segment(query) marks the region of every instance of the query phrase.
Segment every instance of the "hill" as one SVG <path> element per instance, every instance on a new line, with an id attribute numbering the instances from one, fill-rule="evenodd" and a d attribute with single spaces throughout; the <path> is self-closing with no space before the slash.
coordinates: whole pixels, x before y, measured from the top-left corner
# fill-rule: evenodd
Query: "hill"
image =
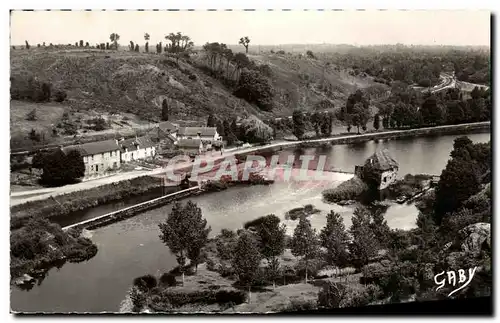
<path id="1" fill-rule="evenodd" d="M 254 68 L 268 80 L 273 88 L 273 109 L 265 112 L 255 105 L 233 95 L 237 85 L 220 78 L 206 70 L 207 56 L 204 51 L 195 52 L 190 58 L 177 59 L 163 54 L 120 51 L 106 51 L 94 49 L 61 49 L 36 48 L 28 50 L 11 50 L 11 96 L 18 101 L 11 101 L 11 135 L 17 143 L 28 140 L 30 127 L 43 133 L 44 143 L 55 142 L 50 129 L 60 123 L 64 110 L 81 123 L 101 117 L 108 121 L 107 131 L 97 130 L 82 125 L 70 136 L 109 133 L 127 127 L 140 129 L 151 122 L 159 122 L 162 101 L 167 98 L 171 120 L 204 124 L 210 112 L 221 119 L 253 115 L 260 119 L 291 115 L 296 107 L 309 111 L 315 110 L 320 102 L 330 102 L 329 109 L 343 105 L 348 95 L 358 88 L 373 89 L 378 93 L 386 91 L 383 85 L 376 83 L 368 76 L 352 76 L 346 71 L 315 58 L 300 54 L 284 53 L 280 54 L 270 53 L 248 56 Z M 63 91 L 68 95 L 63 102 L 38 102 L 27 95 L 34 82 L 51 84 L 52 93 Z M 26 114 L 35 109 L 41 120 L 26 120 Z M 231 61 L 227 68 L 237 69 Z"/>

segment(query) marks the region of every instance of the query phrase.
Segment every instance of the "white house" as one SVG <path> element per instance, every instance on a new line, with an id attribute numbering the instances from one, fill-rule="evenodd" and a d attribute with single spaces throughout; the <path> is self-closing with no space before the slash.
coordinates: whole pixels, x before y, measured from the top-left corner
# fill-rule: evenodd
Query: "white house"
<path id="1" fill-rule="evenodd" d="M 141 137 L 122 140 L 119 142 L 121 149 L 121 163 L 129 162 L 134 160 L 145 159 L 155 156 L 156 152 L 156 147 L 154 143 L 149 136 L 145 136 Z"/>
<path id="2" fill-rule="evenodd" d="M 102 141 L 64 147 L 61 149 L 65 154 L 72 150 L 78 150 L 82 156 L 85 166 L 85 176 L 101 174 L 109 170 L 112 170 L 120 168 L 120 147 L 117 139 Z"/>
<path id="3" fill-rule="evenodd" d="M 216 127 L 180 127 L 177 132 L 177 139 L 200 139 L 204 141 L 222 141 L 222 137 L 218 133 Z"/>

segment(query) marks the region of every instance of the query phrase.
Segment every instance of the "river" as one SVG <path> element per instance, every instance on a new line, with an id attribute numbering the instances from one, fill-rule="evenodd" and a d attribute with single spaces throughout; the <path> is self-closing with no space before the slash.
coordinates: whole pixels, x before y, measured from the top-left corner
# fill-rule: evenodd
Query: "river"
<path id="1" fill-rule="evenodd" d="M 11 293 L 11 308 L 16 311 L 31 312 L 41 311 L 52 312 L 117 312 L 134 278 L 148 273 L 159 274 L 169 271 L 176 265 L 176 261 L 159 239 L 158 223 L 166 218 L 171 206 L 167 205 L 91 232 L 93 241 L 98 245 L 99 251 L 95 257 L 83 263 L 67 263 L 61 269 L 53 268 L 41 283 L 28 291 L 13 287 Z M 212 229 L 211 236 L 216 235 L 222 228 L 235 229 L 241 228 L 244 222 L 269 214 L 274 214 L 280 217 L 287 226 L 288 235 L 292 233 L 297 221 L 284 221 L 284 213 L 290 209 L 308 204 L 312 204 L 323 212 L 310 216 L 312 225 L 319 231 L 326 222 L 325 214 L 331 209 L 341 214 L 347 227 L 351 225 L 351 218 L 354 207 L 327 204 L 322 201 L 321 192 L 326 188 L 332 188 L 353 175 L 336 173 L 331 182 L 319 182 L 308 185 L 298 182 L 280 182 L 267 186 L 240 186 L 224 191 L 205 194 L 192 198 L 201 208 L 205 217 Z M 286 159 L 287 154 L 313 153 L 317 155 L 326 155 L 330 165 L 337 169 L 353 171 L 355 165 L 360 164 L 378 148 L 386 147 L 400 165 L 399 176 L 409 173 L 440 174 L 448 159 L 454 140 L 457 136 L 435 136 L 377 142 L 370 142 L 354 145 L 340 145 L 299 150 L 287 150 L 279 153 Z M 387 210 L 385 217 L 390 227 L 394 228 L 409 229 L 415 227 L 417 209 L 412 205 L 404 205 L 394 204 Z M 99 207 L 79 213 L 71 218 L 71 222 L 105 213 L 129 204 L 121 202 Z M 477 133 L 468 135 L 473 142 L 486 142 L 490 140 L 490 133 Z"/>

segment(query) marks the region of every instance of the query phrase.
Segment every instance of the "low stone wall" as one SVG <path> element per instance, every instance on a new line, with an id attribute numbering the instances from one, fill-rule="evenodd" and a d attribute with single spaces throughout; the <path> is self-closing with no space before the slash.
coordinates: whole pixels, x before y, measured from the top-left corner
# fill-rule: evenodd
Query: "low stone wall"
<path id="1" fill-rule="evenodd" d="M 63 228 L 63 230 L 74 229 L 83 229 L 83 228 L 91 230 L 131 217 L 139 213 L 168 204 L 169 203 L 191 196 L 201 194 L 203 191 L 197 186 L 184 190 L 180 191 L 138 204 L 126 208 L 102 215 L 98 217 L 80 222 Z"/>

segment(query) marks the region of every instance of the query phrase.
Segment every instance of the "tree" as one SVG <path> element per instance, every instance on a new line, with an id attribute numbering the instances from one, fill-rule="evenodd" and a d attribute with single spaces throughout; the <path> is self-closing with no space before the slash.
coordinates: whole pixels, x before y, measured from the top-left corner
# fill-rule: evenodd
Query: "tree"
<path id="1" fill-rule="evenodd" d="M 247 36 L 243 37 L 241 37 L 239 41 L 239 44 L 243 45 L 245 47 L 246 53 L 247 55 L 248 53 L 248 48 L 250 41 L 249 37 Z"/>
<path id="2" fill-rule="evenodd" d="M 39 142 L 41 138 L 40 134 L 35 131 L 36 130 L 32 128 L 29 134 L 29 139 L 36 142 Z"/>
<path id="3" fill-rule="evenodd" d="M 438 106 L 438 102 L 436 97 L 433 95 L 431 95 L 424 101 L 420 110 L 422 115 L 423 121 L 426 125 L 430 125 L 437 124 L 439 123 L 442 116 L 442 112 L 440 106 Z"/>
<path id="4" fill-rule="evenodd" d="M 82 157 L 79 151 L 75 150 L 71 150 L 66 153 L 59 149 L 54 152 L 45 156 L 43 159 L 43 165 L 42 182 L 51 186 L 57 186 L 72 183 L 76 180 L 84 176 L 85 172 L 85 165 Z"/>
<path id="5" fill-rule="evenodd" d="M 270 141 L 272 137 L 272 128 L 256 117 L 252 115 L 242 121 L 240 126 L 236 126 L 238 139 L 246 141 L 250 143 L 264 143 Z"/>
<path id="6" fill-rule="evenodd" d="M 268 260 L 268 268 L 272 273 L 277 274 L 279 267 L 279 260 L 277 257 L 283 253 L 285 248 L 285 241 L 286 227 L 284 224 L 280 226 L 280 219 L 273 214 L 271 214 L 260 218 L 252 222 L 258 224 L 252 227 L 259 237 L 260 253 Z"/>
<path id="7" fill-rule="evenodd" d="M 169 110 L 167 98 L 162 101 L 162 121 L 168 121 L 169 119 Z"/>
<path id="8" fill-rule="evenodd" d="M 26 120 L 31 121 L 35 121 L 37 120 L 36 109 L 34 109 L 30 111 L 26 116 Z"/>
<path id="9" fill-rule="evenodd" d="M 42 100 L 48 102 L 50 101 L 51 97 L 51 85 L 52 84 L 43 82 L 42 85 Z"/>
<path id="10" fill-rule="evenodd" d="M 86 42 L 85 45 L 86 48 L 89 48 L 90 47 L 89 42 Z M 52 43 L 51 42 L 50 47 L 52 47 Z"/>
<path id="11" fill-rule="evenodd" d="M 303 136 L 305 132 L 305 118 L 303 113 L 299 110 L 294 110 L 292 117 L 293 123 L 293 134 L 300 140 Z"/>
<path id="12" fill-rule="evenodd" d="M 150 35 L 147 33 L 145 33 L 144 36 L 145 42 L 146 40 L 145 47 L 145 52 L 148 53 L 149 51 L 149 45 Z"/>
<path id="13" fill-rule="evenodd" d="M 106 42 L 105 49 L 107 50 L 111 49 L 110 48 L 109 42 Z"/>
<path id="14" fill-rule="evenodd" d="M 353 112 L 351 117 L 352 123 L 353 125 L 357 127 L 357 131 L 359 135 L 359 127 L 366 128 L 366 124 L 368 121 L 370 117 L 370 111 L 364 107 L 361 103 L 356 103 L 353 109 Z"/>
<path id="15" fill-rule="evenodd" d="M 477 193 L 480 189 L 480 182 L 475 168 L 473 162 L 466 160 L 454 158 L 449 160 L 445 168 L 442 172 L 436 189 L 435 212 L 435 221 L 439 224 L 443 216 L 447 213 L 457 210 L 462 203 L 466 201 L 469 197 Z"/>
<path id="16" fill-rule="evenodd" d="M 25 40 L 25 46 L 28 51 L 30 48 L 30 46 L 27 40 Z"/>
<path id="17" fill-rule="evenodd" d="M 140 49 L 138 44 L 136 44 L 135 47 L 135 52 L 139 52 Z"/>
<path id="18" fill-rule="evenodd" d="M 315 111 L 311 116 L 311 123 L 315 131 L 317 137 L 319 137 L 321 132 L 321 126 L 323 122 L 322 121 L 324 120 L 319 112 Z"/>
<path id="19" fill-rule="evenodd" d="M 354 264 L 357 268 L 361 268 L 368 263 L 370 258 L 376 255 L 378 247 L 377 239 L 372 229 L 370 222 L 371 217 L 369 211 L 363 207 L 359 207 L 355 209 L 350 230 L 353 240 L 349 248 Z"/>
<path id="20" fill-rule="evenodd" d="M 84 43 L 83 39 L 82 41 L 81 39 L 79 42 L 79 47 L 83 47 Z"/>
<path id="21" fill-rule="evenodd" d="M 333 211 L 330 211 L 327 216 L 327 221 L 326 225 L 321 231 L 319 236 L 322 247 L 326 249 L 326 258 L 327 262 L 340 268 L 348 264 L 349 258 L 348 249 L 349 237 L 340 214 Z"/>
<path id="22" fill-rule="evenodd" d="M 195 266 L 195 272 L 197 272 L 197 268 L 199 263 L 202 249 L 205 247 L 208 241 L 208 236 L 211 230 L 211 227 L 207 227 L 207 220 L 202 218 L 202 213 L 200 208 L 196 207 L 192 207 L 191 217 L 188 219 L 191 224 L 189 235 L 190 245 L 188 246 L 187 255 L 190 260 L 191 264 Z"/>
<path id="23" fill-rule="evenodd" d="M 38 169 L 42 169 L 44 164 L 44 159 L 46 155 L 43 151 L 40 151 L 34 154 L 32 161 L 32 167 Z"/>
<path id="24" fill-rule="evenodd" d="M 301 216 L 298 224 L 294 231 L 294 233 L 291 244 L 292 244 L 291 251 L 293 255 L 297 257 L 300 256 L 305 260 L 306 271 L 305 278 L 306 284 L 308 277 L 308 266 L 309 260 L 314 259 L 318 252 L 319 248 L 319 242 L 316 234 L 316 230 L 312 229 L 310 221 L 304 216 Z"/>
<path id="25" fill-rule="evenodd" d="M 118 50 L 118 40 L 120 39 L 120 35 L 116 33 L 112 33 L 110 36 L 110 40 L 114 45 L 115 50 Z"/>
<path id="26" fill-rule="evenodd" d="M 238 86 L 234 93 L 234 95 L 243 99 L 250 103 L 255 103 L 262 111 L 271 111 L 273 107 L 273 103 L 274 91 L 269 79 L 265 77 L 258 71 L 244 69 L 238 81 Z"/>
<path id="27" fill-rule="evenodd" d="M 242 231 L 240 234 L 233 252 L 233 257 L 231 263 L 238 277 L 240 284 L 248 286 L 249 288 L 257 276 L 259 266 L 261 258 L 259 251 L 259 246 L 254 234 L 248 231 Z"/>
<path id="28" fill-rule="evenodd" d="M 377 114 L 375 114 L 373 124 L 374 129 L 377 130 L 380 128 L 380 116 L 377 112 Z"/>
<path id="29" fill-rule="evenodd" d="M 129 49 L 130 51 L 134 51 L 135 50 L 135 46 L 133 41 L 130 41 Z"/>
<path id="30" fill-rule="evenodd" d="M 184 274 L 187 257 L 191 260 L 191 263 L 197 265 L 198 258 L 202 247 L 207 243 L 207 236 L 210 231 L 210 227 L 206 229 L 206 220 L 202 218 L 201 210 L 193 201 L 189 201 L 184 205 L 177 201 L 173 206 L 172 209 L 165 222 L 159 224 L 161 241 L 165 244 L 176 257 L 182 276 L 183 284 L 184 282 Z"/>
<path id="31" fill-rule="evenodd" d="M 386 220 L 384 218 L 384 213 L 378 209 L 372 212 L 372 217 L 371 228 L 374 233 L 378 243 L 382 247 L 389 247 L 391 236 L 391 231 L 388 225 Z"/>
<path id="32" fill-rule="evenodd" d="M 210 113 L 207 120 L 207 127 L 215 127 L 216 125 L 216 119 L 214 115 L 212 114 L 214 113 Z"/>

